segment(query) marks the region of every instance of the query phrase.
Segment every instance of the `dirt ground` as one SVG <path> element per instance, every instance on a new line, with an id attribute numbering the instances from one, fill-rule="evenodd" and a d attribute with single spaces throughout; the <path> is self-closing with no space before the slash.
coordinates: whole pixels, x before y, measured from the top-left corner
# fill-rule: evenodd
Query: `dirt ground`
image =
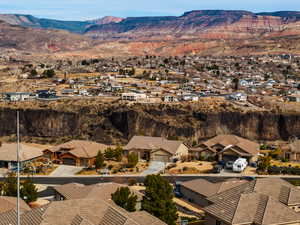
<path id="1" fill-rule="evenodd" d="M 203 173 L 207 173 L 211 170 L 213 169 L 213 164 L 212 162 L 200 161 L 196 161 L 192 162 L 177 162 L 175 167 L 168 170 L 168 173 L 173 174 L 192 174 Z"/>

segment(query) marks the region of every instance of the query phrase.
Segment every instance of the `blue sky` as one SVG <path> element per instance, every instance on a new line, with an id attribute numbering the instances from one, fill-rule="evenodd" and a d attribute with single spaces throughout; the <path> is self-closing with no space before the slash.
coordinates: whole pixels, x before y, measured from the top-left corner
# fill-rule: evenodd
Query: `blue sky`
<path id="1" fill-rule="evenodd" d="M 257 12 L 291 10 L 296 11 L 300 11 L 300 0 L 0 0 L 0 13 L 10 13 L 31 14 L 38 17 L 59 19 L 68 20 L 82 20 L 98 18 L 109 15 L 122 17 L 135 16 L 143 16 L 180 15 L 186 11 L 201 9 L 230 9 L 234 10 L 239 9 Z"/>

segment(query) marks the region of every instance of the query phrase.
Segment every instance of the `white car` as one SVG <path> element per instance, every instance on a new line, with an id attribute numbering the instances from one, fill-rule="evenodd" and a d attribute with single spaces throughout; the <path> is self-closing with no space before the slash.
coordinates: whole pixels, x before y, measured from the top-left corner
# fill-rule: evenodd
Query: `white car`
<path id="1" fill-rule="evenodd" d="M 244 158 L 239 158 L 233 163 L 233 167 L 232 168 L 234 172 L 239 172 L 239 173 L 244 171 L 246 168 L 248 164 L 247 160 Z"/>

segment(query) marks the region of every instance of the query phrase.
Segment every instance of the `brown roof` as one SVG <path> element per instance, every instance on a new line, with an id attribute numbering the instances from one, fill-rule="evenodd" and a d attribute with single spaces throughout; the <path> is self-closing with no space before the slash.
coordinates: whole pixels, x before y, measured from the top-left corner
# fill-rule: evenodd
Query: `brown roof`
<path id="1" fill-rule="evenodd" d="M 203 145 L 207 147 L 208 148 L 212 149 L 212 147 L 219 144 L 220 145 L 224 148 L 229 147 L 242 150 L 246 153 L 248 153 L 252 155 L 257 155 L 259 152 L 259 144 L 249 140 L 233 135 L 219 135 L 203 143 Z"/>
<path id="2" fill-rule="evenodd" d="M 204 179 L 196 179 L 181 183 L 181 186 L 183 186 L 188 189 L 192 190 L 192 191 L 197 193 L 200 194 L 205 197 L 209 197 L 214 195 L 216 194 L 240 185 L 249 181 L 244 180 L 236 179 L 235 179 L 234 178 L 223 182 L 213 183 L 208 181 Z"/>
<path id="3" fill-rule="evenodd" d="M 0 196 L 0 213 L 1 213 L 13 210 L 14 209 L 16 209 L 17 199 L 18 198 L 6 196 Z M 22 211 L 26 211 L 30 210 L 30 208 L 21 198 L 20 201 L 20 208 Z"/>
<path id="4" fill-rule="evenodd" d="M 184 142 L 180 141 L 176 141 L 168 140 L 162 137 L 158 137 L 140 136 L 133 136 L 129 142 L 124 148 L 124 149 L 129 150 L 134 149 L 153 150 L 163 149 L 173 155 L 174 154 L 176 153 L 179 147 Z"/>
<path id="5" fill-rule="evenodd" d="M 106 201 L 110 201 L 111 199 L 111 194 L 115 192 L 118 188 L 122 187 L 126 187 L 126 185 L 119 184 L 115 183 L 101 183 L 93 185 L 84 185 L 76 183 L 70 183 L 68 184 L 62 185 L 54 187 L 55 190 L 67 200 L 76 199 L 90 198 L 95 199 L 99 199 L 99 198 Z M 132 190 L 138 197 L 141 201 L 143 194 L 135 190 Z"/>
<path id="6" fill-rule="evenodd" d="M 296 213 L 294 210 L 279 202 L 275 199 L 269 196 L 254 192 L 245 194 L 237 195 L 232 198 L 223 200 L 204 208 L 203 210 L 217 218 L 230 224 L 251 224 L 266 225 L 277 224 L 292 223 L 296 223 L 300 222 L 300 214 Z"/>
<path id="7" fill-rule="evenodd" d="M 93 225 L 145 225 L 143 224 L 152 225 L 166 225 L 165 223 L 145 212 L 130 213 L 117 206 L 98 199 L 78 199 L 76 200 L 56 201 L 40 208 L 34 209 L 24 213 L 21 217 L 21 225 Z M 10 211 L 6 213 L 0 214 L 0 225 L 5 225 L 16 224 L 16 215 L 15 211 Z M 140 218 L 143 218 L 142 222 Z"/>
<path id="8" fill-rule="evenodd" d="M 230 199 L 237 195 L 242 194 L 255 192 L 269 196 L 284 204 L 289 206 L 293 205 L 300 204 L 300 190 L 291 184 L 279 178 L 262 178 L 264 179 L 259 179 L 246 183 L 240 185 L 219 193 L 208 198 L 208 200 L 214 203 L 221 201 L 225 199 Z"/>
<path id="9" fill-rule="evenodd" d="M 17 161 L 17 143 L 2 143 L 0 147 L 0 161 Z M 20 144 L 20 161 L 25 161 L 40 157 L 41 156 L 43 155 L 43 151 L 41 149 L 26 145 L 27 144 Z"/>
<path id="10" fill-rule="evenodd" d="M 52 152 L 58 152 L 56 151 L 66 150 L 70 153 L 79 158 L 91 158 L 96 157 L 99 151 L 105 151 L 109 146 L 100 143 L 89 141 L 77 140 L 73 140 L 47 149 L 43 151 L 45 151 L 48 150 Z"/>

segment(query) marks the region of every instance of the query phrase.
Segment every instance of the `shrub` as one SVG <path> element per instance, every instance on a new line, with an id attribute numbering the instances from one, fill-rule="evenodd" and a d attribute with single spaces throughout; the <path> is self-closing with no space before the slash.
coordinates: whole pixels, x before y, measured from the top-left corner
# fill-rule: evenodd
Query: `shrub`
<path id="1" fill-rule="evenodd" d="M 131 177 L 128 181 L 128 185 L 131 186 L 133 186 L 137 184 L 137 183 L 136 179 L 132 178 Z"/>
<path id="2" fill-rule="evenodd" d="M 110 164 L 110 166 L 109 164 L 107 168 L 110 170 L 114 167 L 114 166 Z"/>

